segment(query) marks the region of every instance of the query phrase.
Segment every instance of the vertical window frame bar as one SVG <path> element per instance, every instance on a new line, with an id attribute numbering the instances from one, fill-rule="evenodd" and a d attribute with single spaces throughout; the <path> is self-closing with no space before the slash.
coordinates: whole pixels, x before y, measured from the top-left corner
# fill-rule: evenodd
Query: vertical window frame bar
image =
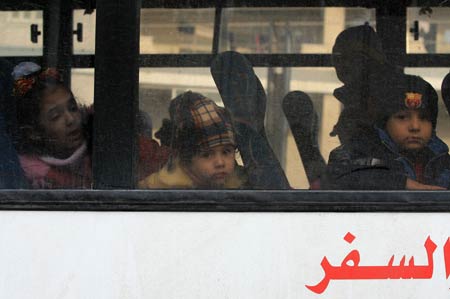
<path id="1" fill-rule="evenodd" d="M 141 1 L 117 0 L 118 1 L 97 0 L 96 5 L 97 9 L 96 14 L 96 44 L 94 106 L 95 113 L 94 122 L 93 151 L 93 169 L 94 189 L 132 189 L 136 186 L 137 148 L 136 116 L 138 111 L 139 94 L 138 90 L 139 82 L 139 55 L 140 15 Z"/>
<path id="2" fill-rule="evenodd" d="M 214 27 L 213 40 L 212 50 L 212 54 L 215 55 L 219 52 L 220 34 L 221 30 L 222 12 L 222 4 L 223 0 L 220 0 L 217 5 L 215 9 Z"/>

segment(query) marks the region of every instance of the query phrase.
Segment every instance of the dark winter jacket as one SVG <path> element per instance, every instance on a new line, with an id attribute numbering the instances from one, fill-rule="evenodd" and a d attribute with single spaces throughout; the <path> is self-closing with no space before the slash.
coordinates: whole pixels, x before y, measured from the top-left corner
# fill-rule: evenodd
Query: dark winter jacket
<path id="1" fill-rule="evenodd" d="M 10 136 L 7 132 L 6 123 L 2 113 L 0 111 L 0 189 L 20 189 L 27 188 L 28 186 L 24 173 L 20 166 L 19 159 Z"/>
<path id="2" fill-rule="evenodd" d="M 373 122 L 368 114 L 368 109 L 367 104 L 361 99 L 367 99 L 368 87 L 363 85 L 357 87 L 345 85 L 334 90 L 334 95 L 344 106 L 340 114 L 339 118 L 330 135 L 334 136 L 338 135 L 341 144 L 348 144 L 355 138 L 359 138 L 363 134 L 365 135 L 368 131 L 372 130 L 372 126 Z"/>
<path id="3" fill-rule="evenodd" d="M 357 142 L 352 142 L 352 144 L 343 145 L 335 149 L 331 152 L 325 177 L 322 183 L 323 189 L 380 190 L 400 190 L 405 189 L 407 177 L 416 181 L 417 179 L 413 163 L 400 154 L 397 146 L 385 131 L 375 128 L 373 134 L 379 138 L 367 138 L 362 138 Z M 448 153 L 448 146 L 433 133 L 433 136 L 423 151 L 427 161 L 424 165 L 423 172 L 423 184 L 436 185 L 449 189 L 450 181 L 450 157 Z"/>

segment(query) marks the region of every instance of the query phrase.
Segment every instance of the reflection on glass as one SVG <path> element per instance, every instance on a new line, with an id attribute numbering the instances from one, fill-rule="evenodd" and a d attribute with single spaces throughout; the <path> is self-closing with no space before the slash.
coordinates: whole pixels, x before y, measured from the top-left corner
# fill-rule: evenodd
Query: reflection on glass
<path id="1" fill-rule="evenodd" d="M 344 29 L 351 26 L 362 25 L 366 23 L 375 26 L 375 13 L 374 9 L 352 8 L 290 8 L 228 8 L 223 10 L 220 37 L 220 51 L 233 50 L 243 53 L 330 53 L 336 36 Z"/>
<path id="2" fill-rule="evenodd" d="M 2 11 L 0 14 L 0 23 L 2 27 L 0 43 L 0 56 L 37 56 L 42 55 L 43 30 L 42 11 Z M 33 24 L 37 25 L 36 30 L 42 33 L 40 35 L 36 35 L 37 43 L 33 43 L 30 38 L 31 32 L 29 27 Z"/>
<path id="3" fill-rule="evenodd" d="M 450 53 L 450 8 L 442 7 L 434 7 L 426 8 L 414 7 L 407 9 L 407 22 L 406 26 L 407 32 L 407 53 Z"/>
<path id="4" fill-rule="evenodd" d="M 214 20 L 214 9 L 141 9 L 141 16 L 140 39 L 140 52 L 143 54 L 155 54 L 160 53 L 175 54 L 198 53 L 211 53 L 213 36 Z"/>

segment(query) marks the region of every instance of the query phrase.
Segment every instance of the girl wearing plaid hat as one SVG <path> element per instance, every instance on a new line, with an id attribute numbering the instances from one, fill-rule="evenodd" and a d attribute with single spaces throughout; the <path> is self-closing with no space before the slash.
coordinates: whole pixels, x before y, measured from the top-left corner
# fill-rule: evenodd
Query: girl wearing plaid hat
<path id="1" fill-rule="evenodd" d="M 226 109 L 218 106 L 211 100 L 200 94 L 189 91 L 172 100 L 169 110 L 171 119 L 173 125 L 170 142 L 174 155 L 165 167 L 157 173 L 151 175 L 139 183 L 139 188 L 175 188 L 188 189 L 192 188 L 207 189 L 232 188 L 232 189 L 241 188 L 246 185 L 246 177 L 240 167 L 236 166 L 235 156 L 236 148 L 235 134 L 230 115 Z"/>
<path id="2" fill-rule="evenodd" d="M 359 141 L 355 138 L 351 144 L 345 144 L 332 151 L 327 169 L 326 189 L 359 189 L 398 190 L 402 189 L 419 190 L 442 190 L 450 188 L 450 158 L 447 145 L 437 137 L 435 132 L 438 109 L 437 104 L 438 97 L 436 92 L 430 84 L 418 76 L 393 74 L 389 76 L 380 77 L 372 81 L 370 87 L 370 100 L 373 104 L 374 109 L 373 114 L 375 119 L 374 134 L 376 138 L 372 139 L 368 136 L 360 136 Z"/>

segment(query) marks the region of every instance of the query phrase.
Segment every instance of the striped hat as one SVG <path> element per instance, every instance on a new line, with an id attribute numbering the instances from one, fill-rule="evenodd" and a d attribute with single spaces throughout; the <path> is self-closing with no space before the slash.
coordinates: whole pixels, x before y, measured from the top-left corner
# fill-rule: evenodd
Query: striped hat
<path id="1" fill-rule="evenodd" d="M 175 126 L 173 135 L 174 141 L 174 146 L 181 149 L 188 147 L 201 149 L 205 149 L 221 145 L 236 145 L 235 135 L 230 114 L 225 108 L 220 107 L 213 101 L 200 94 L 189 91 L 173 99 L 170 105 L 169 110 L 171 118 Z"/>

